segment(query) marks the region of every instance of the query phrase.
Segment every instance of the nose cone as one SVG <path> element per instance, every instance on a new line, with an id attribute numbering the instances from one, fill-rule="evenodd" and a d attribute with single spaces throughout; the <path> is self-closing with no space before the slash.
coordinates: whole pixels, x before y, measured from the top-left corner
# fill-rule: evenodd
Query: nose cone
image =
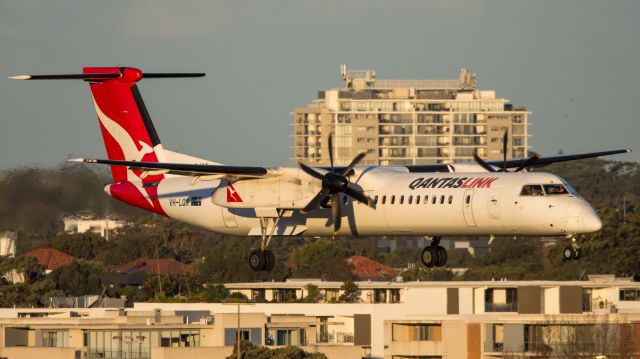
<path id="1" fill-rule="evenodd" d="M 602 227 L 602 223 L 600 218 L 595 211 L 591 209 L 583 213 L 581 217 L 580 227 L 583 233 L 589 233 L 599 231 Z"/>

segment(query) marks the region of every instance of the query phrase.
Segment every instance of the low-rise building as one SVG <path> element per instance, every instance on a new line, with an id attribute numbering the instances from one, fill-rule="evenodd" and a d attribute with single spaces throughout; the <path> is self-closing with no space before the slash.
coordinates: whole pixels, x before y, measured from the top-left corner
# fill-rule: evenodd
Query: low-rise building
<path id="1" fill-rule="evenodd" d="M 298 345 L 309 351 L 323 352 L 330 358 L 386 358 L 390 359 L 427 358 L 573 357 L 577 352 L 584 356 L 633 357 L 640 355 L 640 283 L 606 276 L 584 281 L 486 281 L 462 282 L 357 282 L 360 292 L 359 303 L 328 303 L 327 295 L 340 294 L 341 283 L 302 280 L 285 282 L 243 283 L 227 284 L 229 290 L 243 292 L 257 301 L 244 303 L 137 303 L 130 309 L 0 309 L 0 356 L 15 358 L 42 356 L 54 358 L 149 358 L 187 357 L 192 358 L 223 358 L 232 352 L 238 328 L 242 338 L 267 347 Z M 300 303 L 308 283 L 317 286 L 325 296 L 322 303 Z M 280 303 L 283 297 L 293 302 Z M 275 303 L 260 303 L 267 300 Z"/>
<path id="2" fill-rule="evenodd" d="M 115 230 L 126 225 L 127 221 L 107 217 L 103 218 L 94 218 L 90 216 L 72 216 L 63 218 L 64 226 L 64 231 L 68 233 L 84 233 L 88 232 L 98 234 L 108 240 L 110 234 Z"/>

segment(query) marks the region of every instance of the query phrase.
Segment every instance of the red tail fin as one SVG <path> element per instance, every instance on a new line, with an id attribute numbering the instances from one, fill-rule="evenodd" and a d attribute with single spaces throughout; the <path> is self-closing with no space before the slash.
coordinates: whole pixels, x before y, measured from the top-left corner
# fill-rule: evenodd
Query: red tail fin
<path id="1" fill-rule="evenodd" d="M 120 160 L 156 162 L 165 160 L 161 144 L 138 89 L 136 83 L 144 76 L 140 70 L 133 68 L 103 67 L 88 67 L 83 69 L 83 74 L 120 74 L 120 77 L 92 82 L 90 86 L 99 120 L 103 138 L 109 159 Z M 112 173 L 114 182 L 131 179 L 131 174 L 125 167 L 117 166 L 112 166 Z"/>

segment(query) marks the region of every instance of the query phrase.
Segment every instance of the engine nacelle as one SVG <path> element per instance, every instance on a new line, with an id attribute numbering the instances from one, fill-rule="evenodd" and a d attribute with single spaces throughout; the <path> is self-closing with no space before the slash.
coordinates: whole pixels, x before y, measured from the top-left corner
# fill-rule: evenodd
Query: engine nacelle
<path id="1" fill-rule="evenodd" d="M 228 181 L 223 180 L 218 188 L 213 194 L 212 199 L 215 204 L 223 207 L 232 208 L 277 208 L 288 209 L 303 208 L 313 195 L 315 194 L 314 189 L 304 188 L 299 180 L 295 178 L 286 178 L 278 177 L 273 178 L 242 180 L 229 184 Z"/>

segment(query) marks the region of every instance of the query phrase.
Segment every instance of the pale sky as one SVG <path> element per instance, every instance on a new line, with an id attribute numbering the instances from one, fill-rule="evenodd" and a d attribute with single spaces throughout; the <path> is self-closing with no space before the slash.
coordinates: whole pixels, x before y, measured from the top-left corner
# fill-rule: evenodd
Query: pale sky
<path id="1" fill-rule="evenodd" d="M 41 0 L 0 0 L 0 168 L 37 165 L 54 166 L 63 162 L 69 154 L 103 158 L 105 154 L 87 84 L 80 81 L 10 81 L 5 76 L 27 73 L 77 73 L 85 66 L 133 66 L 149 72 L 176 71 L 207 72 L 202 79 L 144 80 L 139 86 L 163 144 L 168 148 L 230 165 L 289 165 L 292 154 L 292 110 L 313 100 L 318 90 L 343 86 L 339 76 L 339 64 L 376 70 L 377 78 L 414 79 L 455 79 L 463 66 L 477 74 L 478 88 L 490 90 L 531 111 L 531 149 L 542 154 L 569 153 L 629 147 L 635 152 L 614 159 L 640 161 L 640 110 L 640 1 L 564 1 L 429 1 L 409 0 L 387 1 L 366 0 L 272 1 L 193 1 L 137 0 L 133 1 Z"/>

